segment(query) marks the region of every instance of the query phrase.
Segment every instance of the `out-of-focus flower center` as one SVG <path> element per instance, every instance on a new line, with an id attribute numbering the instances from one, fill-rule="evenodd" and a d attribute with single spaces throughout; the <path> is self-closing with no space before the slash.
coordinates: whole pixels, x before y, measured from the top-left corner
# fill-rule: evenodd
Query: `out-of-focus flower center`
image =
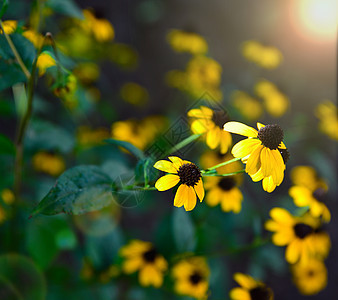
<path id="1" fill-rule="evenodd" d="M 186 185 L 189 186 L 194 186 L 197 184 L 201 177 L 201 173 L 199 169 L 195 164 L 191 163 L 186 163 L 180 167 L 178 171 L 178 175 L 180 178 L 181 183 Z"/>
<path id="2" fill-rule="evenodd" d="M 273 295 L 272 290 L 268 287 L 264 285 L 260 285 L 262 286 L 259 286 L 250 290 L 250 296 L 251 300 L 271 300 L 273 299 Z"/>
<path id="3" fill-rule="evenodd" d="M 189 279 L 190 281 L 193 285 L 197 285 L 201 280 L 202 282 L 203 277 L 196 271 L 191 275 L 190 275 Z"/>
<path id="4" fill-rule="evenodd" d="M 283 131 L 279 125 L 275 124 L 273 125 L 267 125 L 261 128 L 258 132 L 258 137 L 261 141 L 264 146 L 272 150 L 273 150 L 277 149 L 281 142 L 282 142 L 284 135 Z"/>
<path id="5" fill-rule="evenodd" d="M 234 178 L 232 177 L 225 177 L 221 179 L 218 183 L 218 185 L 222 190 L 227 191 L 231 190 L 232 188 L 236 186 L 236 182 Z"/>
<path id="6" fill-rule="evenodd" d="M 215 124 L 217 126 L 223 129 L 223 125 L 230 120 L 226 112 L 222 110 L 214 110 L 213 113 L 212 120 Z"/>
<path id="7" fill-rule="evenodd" d="M 327 202 L 326 201 L 327 194 L 325 189 L 323 188 L 317 188 L 312 194 L 313 197 L 320 202 L 325 203 L 323 202 Z"/>
<path id="8" fill-rule="evenodd" d="M 310 234 L 314 232 L 314 229 L 310 226 L 306 224 L 302 223 L 297 223 L 294 227 L 294 231 L 297 237 L 301 239 L 303 239 Z"/>
<path id="9" fill-rule="evenodd" d="M 147 262 L 151 263 L 155 261 L 157 254 L 157 252 L 155 248 L 151 248 L 151 249 L 143 253 L 143 259 Z"/>

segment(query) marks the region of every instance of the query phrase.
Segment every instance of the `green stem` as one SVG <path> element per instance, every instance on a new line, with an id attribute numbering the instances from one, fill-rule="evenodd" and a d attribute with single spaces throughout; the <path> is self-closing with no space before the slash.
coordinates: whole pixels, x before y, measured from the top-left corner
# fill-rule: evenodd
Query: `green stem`
<path id="1" fill-rule="evenodd" d="M 177 151 L 194 141 L 198 139 L 202 134 L 194 134 L 183 140 L 176 145 L 172 147 L 169 151 L 166 152 L 164 156 L 167 156 Z"/>
<path id="2" fill-rule="evenodd" d="M 245 171 L 244 169 L 242 170 L 230 173 L 225 174 L 211 173 L 202 173 L 202 176 L 209 176 L 224 177 L 233 176 L 237 174 L 244 173 Z"/>
<path id="3" fill-rule="evenodd" d="M 11 49 L 20 67 L 27 78 L 29 79 L 31 78 L 31 74 L 23 62 L 16 48 L 8 34 L 4 30 L 2 21 L 0 19 L 0 27 Z"/>
<path id="4" fill-rule="evenodd" d="M 210 171 L 214 170 L 223 166 L 227 165 L 236 161 L 240 160 L 242 158 L 235 158 L 228 161 L 224 161 L 226 162 L 221 163 L 209 168 L 206 170 L 204 171 L 207 173 Z"/>

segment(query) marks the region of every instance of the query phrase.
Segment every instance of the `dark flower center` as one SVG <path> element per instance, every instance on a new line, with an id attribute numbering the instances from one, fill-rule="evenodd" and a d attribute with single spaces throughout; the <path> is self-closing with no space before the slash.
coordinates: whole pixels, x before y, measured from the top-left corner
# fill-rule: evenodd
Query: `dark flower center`
<path id="1" fill-rule="evenodd" d="M 178 175 L 180 178 L 181 183 L 186 185 L 189 186 L 194 186 L 197 184 L 201 177 L 201 173 L 199 169 L 195 164 L 191 163 L 186 163 L 180 167 L 178 171 Z"/>
<path id="2" fill-rule="evenodd" d="M 190 281 L 193 285 L 197 285 L 198 283 L 202 281 L 203 277 L 196 271 L 191 275 L 190 275 L 189 279 Z"/>
<path id="3" fill-rule="evenodd" d="M 325 201 L 326 203 L 327 194 L 325 189 L 321 188 L 317 188 L 312 194 L 314 198 L 320 202 L 324 203 Z"/>
<path id="4" fill-rule="evenodd" d="M 297 237 L 301 239 L 303 239 L 310 234 L 314 232 L 314 229 L 310 226 L 306 224 L 302 223 L 297 223 L 294 227 L 294 231 Z"/>
<path id="5" fill-rule="evenodd" d="M 157 252 L 155 248 L 151 248 L 151 249 L 143 253 L 143 259 L 147 262 L 151 263 L 155 261 L 157 254 Z"/>
<path id="6" fill-rule="evenodd" d="M 232 177 L 225 177 L 221 179 L 218 183 L 218 185 L 222 190 L 227 191 L 231 190 L 232 188 L 236 186 L 236 182 L 234 178 Z"/>
<path id="7" fill-rule="evenodd" d="M 272 300 L 273 298 L 273 294 L 272 290 L 268 287 L 264 285 L 260 285 L 262 286 L 259 286 L 250 290 L 250 296 L 251 300 Z"/>
<path id="8" fill-rule="evenodd" d="M 290 154 L 288 150 L 289 149 L 278 149 L 281 154 L 284 163 L 285 165 L 288 160 L 290 156 Z"/>
<path id="9" fill-rule="evenodd" d="M 230 120 L 226 112 L 222 110 L 214 110 L 213 113 L 212 120 L 215 124 L 217 126 L 223 129 L 223 125 Z"/>
<path id="10" fill-rule="evenodd" d="M 264 146 L 272 150 L 273 150 L 277 149 L 281 142 L 282 142 L 284 135 L 283 131 L 279 125 L 275 124 L 273 125 L 265 125 L 267 126 L 261 128 L 258 132 L 258 137 L 261 141 Z"/>

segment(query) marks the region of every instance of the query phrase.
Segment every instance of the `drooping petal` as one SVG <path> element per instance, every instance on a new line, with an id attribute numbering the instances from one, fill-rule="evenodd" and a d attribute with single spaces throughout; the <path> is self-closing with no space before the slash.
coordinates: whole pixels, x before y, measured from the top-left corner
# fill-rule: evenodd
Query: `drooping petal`
<path id="1" fill-rule="evenodd" d="M 214 149 L 219 145 L 221 136 L 221 130 L 217 127 L 215 126 L 214 128 L 208 131 L 206 138 L 206 142 L 208 146 L 212 149 Z"/>
<path id="2" fill-rule="evenodd" d="M 232 289 L 231 288 L 230 295 L 230 299 L 233 300 L 251 300 L 251 299 L 250 295 L 248 291 L 242 288 L 237 287 Z"/>
<path id="3" fill-rule="evenodd" d="M 258 132 L 255 129 L 244 124 L 243 123 L 231 121 L 226 123 L 223 128 L 227 131 L 233 133 L 238 134 L 249 137 L 257 137 Z"/>
<path id="4" fill-rule="evenodd" d="M 159 178 L 155 184 L 156 189 L 159 191 L 164 191 L 169 189 L 176 185 L 179 181 L 180 179 L 178 175 L 174 175 L 168 174 L 170 175 L 166 175 Z"/>
<path id="5" fill-rule="evenodd" d="M 220 149 L 220 152 L 223 154 L 227 152 L 232 143 L 232 137 L 230 133 L 226 131 L 222 130 L 221 131 Z"/>
<path id="6" fill-rule="evenodd" d="M 261 152 L 260 156 L 261 164 L 261 170 L 264 177 L 268 177 L 272 175 L 272 171 L 274 166 L 274 159 L 271 153 L 270 154 L 271 150 L 268 148 L 264 147 Z"/>
<path id="7" fill-rule="evenodd" d="M 196 119 L 198 120 L 194 120 L 191 125 L 191 129 L 194 134 L 201 134 L 206 132 L 215 126 L 211 120 L 201 119 Z"/>
<path id="8" fill-rule="evenodd" d="M 262 173 L 261 168 L 255 173 L 256 174 L 250 175 L 252 180 L 255 182 L 257 182 L 263 179 L 264 177 Z"/>
<path id="9" fill-rule="evenodd" d="M 175 196 L 174 201 L 174 206 L 179 207 L 183 206 L 183 205 L 186 200 L 188 196 L 189 190 L 188 192 L 189 188 L 187 185 L 183 184 L 181 184 L 178 189 Z"/>
<path id="10" fill-rule="evenodd" d="M 202 179 L 201 177 L 199 181 L 198 181 L 197 185 L 194 186 L 195 191 L 197 195 L 200 200 L 201 203 L 204 197 L 205 193 L 203 185 Z"/>
<path id="11" fill-rule="evenodd" d="M 222 193 L 219 188 L 214 188 L 209 191 L 208 192 L 206 197 L 206 201 L 208 205 L 212 207 L 218 205 L 220 203 L 221 199 Z"/>
<path id="12" fill-rule="evenodd" d="M 285 252 L 285 257 L 288 262 L 292 264 L 296 263 L 300 257 L 302 250 L 302 243 L 300 240 L 296 239 L 288 245 Z"/>
<path id="13" fill-rule="evenodd" d="M 201 106 L 200 109 L 192 109 L 187 113 L 188 117 L 201 118 L 207 119 L 211 119 L 213 114 L 213 112 L 210 108 L 203 106 Z"/>
<path id="14" fill-rule="evenodd" d="M 246 171 L 249 175 L 252 175 L 256 173 L 260 170 L 261 166 L 260 158 L 260 154 L 264 146 L 260 145 L 258 145 L 253 151 L 247 161 L 246 168 L 245 172 Z"/>
<path id="15" fill-rule="evenodd" d="M 235 273 L 233 277 L 236 282 L 244 288 L 249 290 L 250 289 L 255 288 L 257 285 L 256 281 L 250 276 L 247 275 L 242 273 Z"/>
<path id="16" fill-rule="evenodd" d="M 135 272 L 140 269 L 143 263 L 142 256 L 137 256 L 135 257 L 129 258 L 124 261 L 122 267 L 124 273 L 130 274 Z"/>
<path id="17" fill-rule="evenodd" d="M 187 192 L 187 196 L 184 203 L 184 207 L 186 211 L 190 211 L 193 210 L 196 205 L 196 195 L 195 191 L 193 187 L 188 187 Z"/>
<path id="18" fill-rule="evenodd" d="M 264 177 L 262 181 L 262 184 L 263 190 L 269 193 L 273 192 L 275 190 L 276 186 L 277 186 L 272 177 L 273 176 L 268 176 L 270 177 Z"/>
<path id="19" fill-rule="evenodd" d="M 173 163 L 165 160 L 159 160 L 154 164 L 154 168 L 165 172 L 172 173 L 176 174 L 177 172 L 176 168 L 174 167 Z"/>
<path id="20" fill-rule="evenodd" d="M 152 285 L 157 288 L 159 288 L 162 284 L 163 280 L 163 276 L 161 272 L 153 265 L 147 264 L 149 265 L 146 265 L 142 268 L 141 269 L 139 273 L 139 280 L 141 285 L 144 286 L 148 286 Z"/>
<path id="21" fill-rule="evenodd" d="M 278 186 L 282 183 L 284 176 L 285 165 L 282 157 L 279 151 L 277 150 L 270 150 L 270 157 L 273 162 L 272 176 L 273 180 L 276 184 Z"/>
<path id="22" fill-rule="evenodd" d="M 250 139 L 245 139 L 235 144 L 231 152 L 232 153 L 234 157 L 239 158 L 245 157 L 246 156 L 252 153 L 252 152 L 255 148 L 257 145 L 261 144 L 261 141 L 257 139 L 253 139 L 249 138 Z"/>

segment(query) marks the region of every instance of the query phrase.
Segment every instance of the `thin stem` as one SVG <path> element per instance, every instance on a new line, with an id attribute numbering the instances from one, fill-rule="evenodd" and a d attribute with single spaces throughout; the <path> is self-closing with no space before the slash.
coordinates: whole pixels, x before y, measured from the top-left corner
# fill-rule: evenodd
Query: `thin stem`
<path id="1" fill-rule="evenodd" d="M 202 173 L 202 176 L 209 176 L 224 177 L 233 176 L 240 173 L 244 173 L 245 171 L 244 169 L 242 170 L 230 173 L 225 174 L 211 173 Z"/>
<path id="2" fill-rule="evenodd" d="M 31 74 L 23 62 L 16 48 L 8 34 L 4 30 L 2 21 L 0 19 L 0 27 L 11 49 L 18 63 L 26 77 L 29 79 L 31 78 Z"/>
<path id="3" fill-rule="evenodd" d="M 224 161 L 226 162 L 221 163 L 209 168 L 206 170 L 205 171 L 206 173 L 204 174 L 208 173 L 208 172 L 216 169 L 229 164 L 239 160 L 242 158 L 235 158 L 228 161 Z"/>
<path id="4" fill-rule="evenodd" d="M 194 134 L 183 140 L 176 145 L 172 147 L 169 151 L 166 152 L 164 156 L 166 156 L 179 150 L 189 144 L 195 140 L 196 140 L 203 134 Z"/>

